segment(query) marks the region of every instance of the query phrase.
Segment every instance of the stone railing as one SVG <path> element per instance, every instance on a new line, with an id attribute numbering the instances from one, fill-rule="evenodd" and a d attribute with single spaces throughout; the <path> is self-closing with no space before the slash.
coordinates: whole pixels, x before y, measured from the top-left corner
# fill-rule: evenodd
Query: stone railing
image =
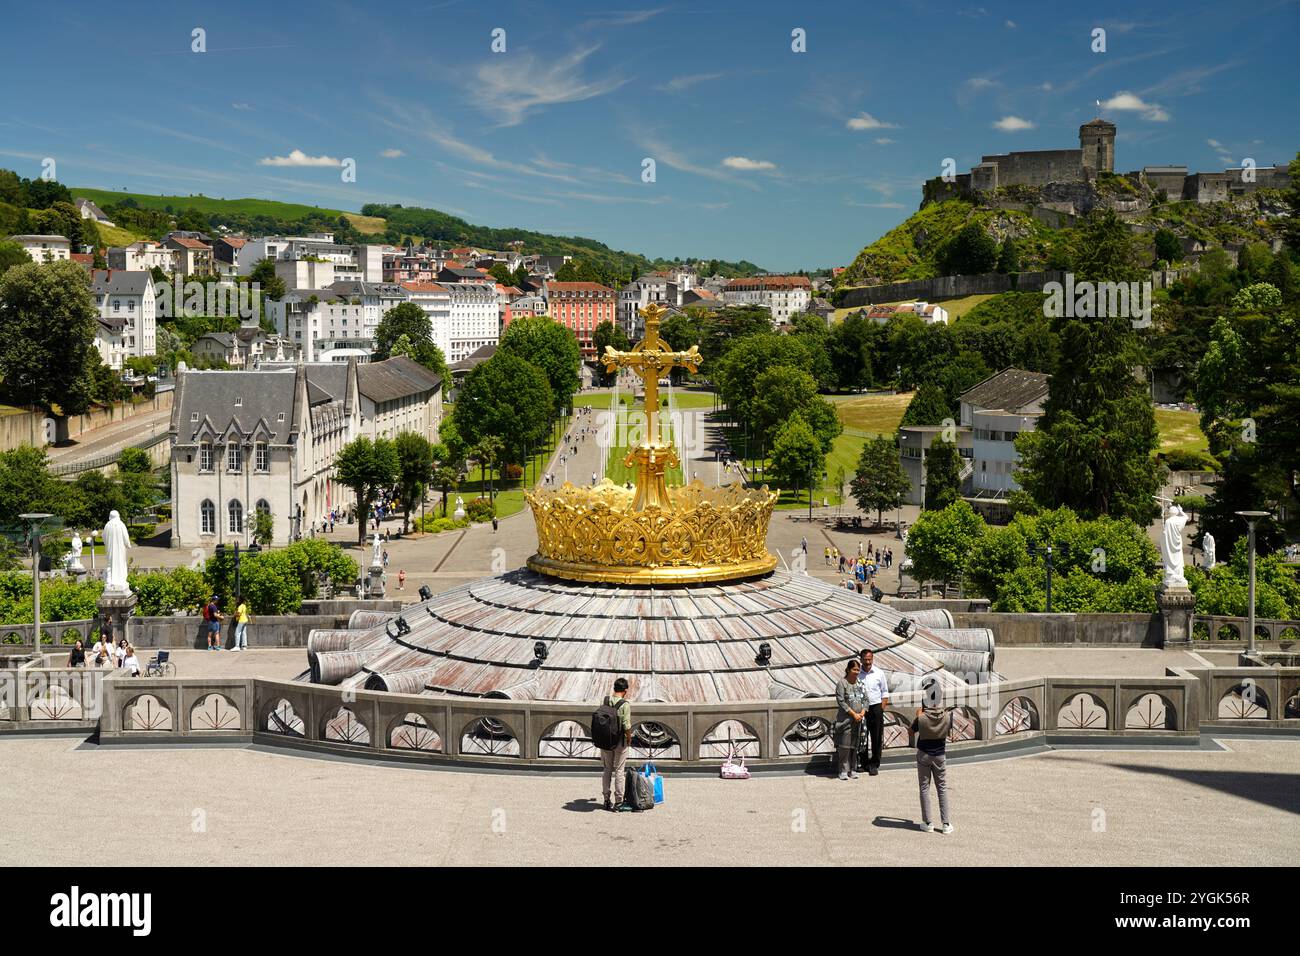
<path id="1" fill-rule="evenodd" d="M 1238 642 L 1244 644 L 1248 642 L 1249 618 L 1243 617 L 1216 615 L 1207 615 L 1196 613 L 1193 620 L 1194 647 L 1197 640 L 1212 642 Z M 1300 641 L 1300 621 L 1288 620 L 1264 619 L 1256 617 L 1256 641 Z"/>
<path id="2" fill-rule="evenodd" d="M 106 687 L 113 672 L 97 668 L 51 666 L 57 655 L 45 655 L 20 663 L 7 662 L 0 669 L 0 732 L 30 731 L 43 732 L 70 730 L 93 731 L 99 724 L 105 709 Z"/>
<path id="3" fill-rule="evenodd" d="M 88 648 L 97 636 L 98 621 L 93 619 L 72 621 L 43 621 L 41 626 L 44 647 L 72 646 L 78 638 Z M 28 654 L 34 650 L 33 643 L 34 624 L 20 624 L 0 625 L 0 655 Z"/>
<path id="4" fill-rule="evenodd" d="M 101 743 L 254 739 L 264 744 L 382 758 L 556 769 L 590 767 L 599 757 L 588 735 L 593 704 L 393 694 L 256 678 L 131 678 L 116 674 L 105 681 L 104 708 L 99 725 Z M 1300 668 L 1217 668 L 1141 678 L 1034 678 L 975 686 L 944 703 L 955 708 L 952 753 L 991 752 L 1043 743 L 1134 739 L 1193 745 L 1204 731 L 1300 727 L 1300 721 L 1281 719 L 1281 706 L 1300 689 Z M 650 759 L 683 769 L 713 769 L 733 750 L 755 766 L 795 767 L 825 758 L 833 751 L 827 732 L 836 712 L 831 698 L 688 705 L 635 703 L 633 760 Z M 919 702 L 914 692 L 893 697 L 886 714 L 885 745 L 902 760 L 914 742 L 908 726 Z"/>

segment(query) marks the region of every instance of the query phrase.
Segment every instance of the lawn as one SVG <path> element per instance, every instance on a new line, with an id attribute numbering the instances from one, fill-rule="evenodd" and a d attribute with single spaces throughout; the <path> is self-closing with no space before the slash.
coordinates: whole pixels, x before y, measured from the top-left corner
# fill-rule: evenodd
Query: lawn
<path id="1" fill-rule="evenodd" d="M 606 462 L 605 476 L 616 484 L 624 484 L 629 481 L 635 483 L 637 478 L 635 469 L 624 464 L 624 460 L 631 449 L 625 445 L 618 445 L 610 448 Z M 679 465 L 665 470 L 665 481 L 670 486 L 684 484 L 683 468 Z M 625 430 L 620 423 L 616 428 L 616 434 L 622 434 Z"/>
<path id="2" fill-rule="evenodd" d="M 959 298 L 944 300 L 933 300 L 925 299 L 920 301 L 932 301 L 936 304 L 941 305 L 948 313 L 948 320 L 950 324 L 965 315 L 978 305 L 994 297 L 994 294 L 977 294 Z M 834 310 L 832 317 L 832 322 L 841 322 L 849 315 L 869 306 L 857 306 L 850 308 L 842 308 Z M 887 303 L 877 303 L 883 305 L 897 305 L 918 300 L 910 299 Z"/>
<path id="3" fill-rule="evenodd" d="M 846 430 L 858 433 L 860 437 L 894 434 L 912 397 L 913 392 L 899 393 L 872 393 L 828 397 L 835 405 L 841 422 Z"/>
<path id="4" fill-rule="evenodd" d="M 141 208 L 164 209 L 169 206 L 177 213 L 192 208 L 205 213 L 221 212 L 251 216 L 268 216 L 288 220 L 298 220 L 310 215 L 322 215 L 333 218 L 345 215 L 343 210 L 307 205 L 252 198 L 226 199 L 195 195 L 168 195 L 160 196 L 100 189 L 75 187 L 70 190 L 75 197 L 89 199 L 101 206 L 118 203 L 127 198 L 133 198 Z"/>
<path id="5" fill-rule="evenodd" d="M 1208 442 L 1200 427 L 1199 412 L 1156 408 L 1155 415 L 1160 441 L 1160 452 L 1175 451 L 1208 452 Z"/>
<path id="6" fill-rule="evenodd" d="M 715 400 L 714 392 L 693 390 L 675 389 L 673 393 L 673 401 L 676 407 L 683 410 L 689 409 L 712 408 Z M 610 410 L 613 400 L 613 391 L 599 391 L 574 396 L 573 403 L 575 407 L 590 407 L 603 410 Z M 661 394 L 661 401 L 668 396 L 665 389 Z M 622 392 L 619 397 L 629 397 L 627 392 Z"/>
<path id="7" fill-rule="evenodd" d="M 526 506 L 524 490 L 540 481 L 547 465 L 555 450 L 555 441 L 548 441 L 546 449 L 534 454 L 525 466 L 523 479 L 504 481 L 498 473 L 494 482 L 489 482 L 495 489 L 495 499 L 498 518 L 504 518 L 522 511 Z M 478 468 L 472 468 L 468 478 L 449 497 L 449 515 L 454 505 L 455 496 L 458 494 L 467 501 L 480 495 L 487 496 L 488 484 L 480 482 Z M 440 515 L 441 494 L 439 489 L 430 488 L 430 496 Z M 569 419 L 562 420 L 558 434 L 563 434 L 569 428 Z"/>
<path id="8" fill-rule="evenodd" d="M 344 213 L 345 217 L 357 231 L 364 235 L 373 235 L 385 233 L 387 226 L 387 222 L 384 218 L 350 213 Z"/>

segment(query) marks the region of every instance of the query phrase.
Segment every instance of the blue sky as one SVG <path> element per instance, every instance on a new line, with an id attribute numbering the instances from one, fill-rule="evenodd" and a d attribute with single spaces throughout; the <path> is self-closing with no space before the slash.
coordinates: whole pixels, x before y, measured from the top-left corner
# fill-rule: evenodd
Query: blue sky
<path id="1" fill-rule="evenodd" d="M 1077 127 L 1098 113 L 1118 124 L 1117 170 L 1170 162 L 1210 171 L 1251 158 L 1261 165 L 1288 161 L 1300 146 L 1298 0 L 1264 0 L 1247 11 L 1218 4 L 1097 3 L 1058 12 L 1055 4 L 707 2 L 698 4 L 490 3 L 454 0 L 375 5 L 326 1 L 311 4 L 172 3 L 139 17 L 96 3 L 26 4 L 11 10 L 0 46 L 10 96 L 0 115 L 0 164 L 35 177 L 45 156 L 56 159 L 58 178 L 69 185 L 229 197 L 254 196 L 355 210 L 370 200 L 436 207 L 478 223 L 588 236 L 645 255 L 746 258 L 772 270 L 847 264 L 859 249 L 915 211 L 922 182 L 952 156 L 963 172 L 984 153 L 1077 146 Z M 341 182 L 338 160 L 356 160 L 356 183 Z M 193 29 L 206 30 L 206 53 L 191 52 Z M 1106 29 L 1106 53 L 1091 51 L 1096 27 Z M 641 181 L 646 157 L 656 160 L 656 182 Z M 806 52 L 791 51 L 794 29 L 806 32 Z M 497 28 L 505 30 L 505 53 L 489 49 Z"/>

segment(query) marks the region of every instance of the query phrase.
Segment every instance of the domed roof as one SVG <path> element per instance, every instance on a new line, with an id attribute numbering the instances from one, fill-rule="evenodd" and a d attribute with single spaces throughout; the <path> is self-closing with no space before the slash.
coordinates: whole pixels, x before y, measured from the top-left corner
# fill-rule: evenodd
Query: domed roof
<path id="1" fill-rule="evenodd" d="M 870 647 L 894 689 L 915 687 L 923 674 L 934 673 L 944 685 L 963 680 L 953 671 L 991 671 L 992 637 L 985 629 L 952 630 L 947 611 L 909 612 L 910 627 L 899 627 L 904 613 L 812 576 L 779 571 L 758 579 L 673 587 L 570 582 L 523 569 L 469 583 L 410 607 L 382 622 L 372 612 L 356 612 L 352 630 L 314 632 L 308 644 L 313 681 L 399 692 L 587 702 L 604 696 L 618 675 L 631 679 L 631 698 L 676 703 L 703 703 L 830 695 L 847 659 Z M 770 644 L 770 661 L 759 660 L 761 644 Z M 545 660 L 536 659 L 536 642 L 546 644 Z"/>

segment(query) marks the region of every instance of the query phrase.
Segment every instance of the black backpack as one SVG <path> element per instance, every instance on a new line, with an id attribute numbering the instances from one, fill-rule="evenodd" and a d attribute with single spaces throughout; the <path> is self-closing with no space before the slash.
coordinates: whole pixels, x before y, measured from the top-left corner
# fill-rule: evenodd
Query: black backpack
<path id="1" fill-rule="evenodd" d="M 601 750 L 615 750 L 625 738 L 619 708 L 626 704 L 626 698 L 620 698 L 617 704 L 611 705 L 606 698 L 604 703 L 592 714 L 592 739 L 594 746 Z"/>

